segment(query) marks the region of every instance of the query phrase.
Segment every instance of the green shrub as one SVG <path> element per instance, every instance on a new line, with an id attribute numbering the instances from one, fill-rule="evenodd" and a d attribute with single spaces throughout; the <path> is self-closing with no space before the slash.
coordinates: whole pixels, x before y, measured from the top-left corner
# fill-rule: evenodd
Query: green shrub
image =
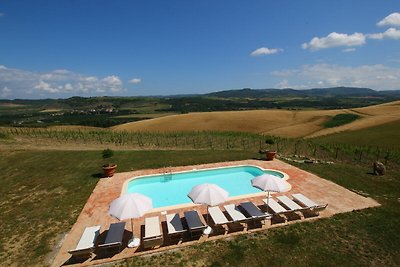
<path id="1" fill-rule="evenodd" d="M 340 114 L 336 115 L 333 117 L 322 125 L 326 128 L 331 128 L 336 127 L 350 123 L 360 118 L 360 116 L 359 115 L 344 113 L 345 114 Z"/>
<path id="2" fill-rule="evenodd" d="M 112 150 L 108 148 L 106 150 L 105 148 L 102 152 L 102 157 L 105 158 L 111 158 L 114 154 L 113 150 Z"/>

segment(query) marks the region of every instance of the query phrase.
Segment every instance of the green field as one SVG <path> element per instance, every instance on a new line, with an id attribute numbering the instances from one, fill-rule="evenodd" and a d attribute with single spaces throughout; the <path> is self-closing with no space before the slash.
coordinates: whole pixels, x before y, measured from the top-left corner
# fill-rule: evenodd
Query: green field
<path id="1" fill-rule="evenodd" d="M 313 140 L 324 143 L 348 144 L 349 145 L 372 146 L 379 146 L 383 148 L 389 149 L 400 148 L 400 120 L 397 121 L 373 127 L 360 130 L 352 131 L 348 131 L 326 136 L 315 138 Z"/>
<path id="2" fill-rule="evenodd" d="M 371 169 L 354 165 L 336 164 L 334 165 L 300 165 L 304 168 L 350 189 L 371 196 L 381 203 L 382 207 L 338 215 L 331 218 L 285 226 L 242 236 L 225 241 L 207 242 L 171 252 L 140 258 L 136 257 L 115 265 L 120 266 L 184 266 L 188 265 L 201 266 L 257 266 L 263 263 L 273 266 L 291 265 L 300 266 L 398 266 L 400 262 L 400 239 L 396 238 L 400 233 L 400 206 L 398 202 L 400 195 L 400 169 L 388 169 L 387 176 L 379 177 L 368 174 Z M 2 219 L 2 226 L 0 230 L 0 260 L 4 265 L 19 266 L 46 266 L 53 246 L 70 229 L 99 178 L 100 165 L 104 162 L 99 151 L 2 151 L 0 165 L 3 171 L 0 183 L 0 215 Z M 195 164 L 252 158 L 259 156 L 252 152 L 202 150 L 204 151 L 116 151 L 112 160 L 117 163 L 120 171 L 124 171 L 167 166 Z M 26 249 L 27 242 L 32 249 Z"/>

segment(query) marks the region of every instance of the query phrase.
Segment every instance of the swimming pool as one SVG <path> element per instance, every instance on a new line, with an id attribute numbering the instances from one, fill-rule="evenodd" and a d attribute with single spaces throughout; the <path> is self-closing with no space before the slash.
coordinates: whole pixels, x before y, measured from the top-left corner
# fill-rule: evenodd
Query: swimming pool
<path id="1" fill-rule="evenodd" d="M 157 175 L 136 177 L 129 180 L 126 189 L 126 193 L 139 193 L 151 198 L 153 202 L 153 208 L 157 208 L 192 203 L 190 199 L 187 195 L 195 185 L 206 183 L 212 183 L 217 185 L 229 192 L 229 198 L 251 194 L 262 193 L 262 191 L 256 188 L 251 185 L 251 179 L 265 173 L 274 175 L 287 180 L 288 176 L 282 172 L 274 170 L 265 170 L 255 166 L 236 166 L 234 167 L 227 167 L 211 169 L 186 171 L 187 172 L 171 173 Z"/>

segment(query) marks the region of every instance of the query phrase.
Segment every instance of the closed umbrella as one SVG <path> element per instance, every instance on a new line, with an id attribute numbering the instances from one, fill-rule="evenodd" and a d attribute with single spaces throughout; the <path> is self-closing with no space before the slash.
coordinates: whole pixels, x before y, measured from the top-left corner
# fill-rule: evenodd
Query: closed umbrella
<path id="1" fill-rule="evenodd" d="M 112 201 L 110 205 L 109 211 L 109 215 L 113 216 L 119 220 L 131 219 L 132 232 L 133 234 L 133 223 L 132 219 L 141 217 L 148 211 L 152 208 L 152 200 L 146 196 L 136 193 L 126 194 Z M 128 242 L 128 247 L 133 247 L 139 245 L 141 239 L 137 238 L 133 238 Z"/>
<path id="2" fill-rule="evenodd" d="M 267 205 L 268 206 L 269 199 L 270 195 L 270 192 L 284 192 L 290 190 L 291 186 L 289 183 L 281 178 L 274 175 L 268 174 L 264 174 L 254 178 L 251 180 L 252 186 L 260 189 L 264 191 L 268 192 Z"/>
<path id="3" fill-rule="evenodd" d="M 225 190 L 215 184 L 209 184 L 205 183 L 207 184 L 201 184 L 193 187 L 191 191 L 188 195 L 188 197 L 194 202 L 192 203 L 200 204 L 204 204 L 210 206 L 215 206 L 225 202 L 228 198 L 229 193 Z M 211 227 L 208 226 L 204 231 L 205 234 L 210 234 L 212 231 Z M 208 223 L 208 211 L 207 213 L 207 225 Z"/>

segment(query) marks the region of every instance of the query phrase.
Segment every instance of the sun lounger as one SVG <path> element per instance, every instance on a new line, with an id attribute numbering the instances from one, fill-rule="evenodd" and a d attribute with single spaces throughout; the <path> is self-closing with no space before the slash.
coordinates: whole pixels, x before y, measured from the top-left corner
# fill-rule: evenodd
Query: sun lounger
<path id="1" fill-rule="evenodd" d="M 292 194 L 293 199 L 301 205 L 306 208 L 309 208 L 309 210 L 317 214 L 318 215 L 321 210 L 325 209 L 328 205 L 329 204 L 318 204 L 300 193 L 296 193 L 298 194 Z"/>
<path id="2" fill-rule="evenodd" d="M 225 205 L 224 207 L 229 216 L 232 220 L 232 222 L 230 225 L 230 226 L 239 225 L 244 228 L 244 231 L 248 230 L 247 229 L 247 223 L 249 219 L 242 213 L 236 205 L 232 204 L 227 204 L 229 205 Z"/>
<path id="3" fill-rule="evenodd" d="M 218 206 L 214 206 L 216 207 L 210 207 L 208 208 L 208 212 L 213 221 L 215 226 L 217 227 L 221 227 L 225 229 L 225 233 L 227 233 L 228 229 L 227 224 L 231 222 L 232 221 L 229 221 L 221 210 Z"/>
<path id="4" fill-rule="evenodd" d="M 248 221 L 248 218 L 239 210 L 237 206 L 233 204 L 228 204 L 230 205 L 225 205 L 224 207 L 228 214 L 231 218 L 233 222 L 244 222 Z"/>
<path id="5" fill-rule="evenodd" d="M 272 216 L 268 213 L 265 213 L 260 210 L 254 203 L 250 202 L 244 202 L 240 204 L 240 206 L 248 217 L 250 217 L 254 219 L 261 219 Z"/>
<path id="6" fill-rule="evenodd" d="M 94 250 L 96 243 L 97 237 L 99 236 L 100 232 L 100 225 L 96 225 L 98 226 L 86 227 L 85 229 L 81 236 L 79 241 L 75 249 L 73 250 L 68 251 L 73 257 L 80 258 L 89 258 Z"/>
<path id="7" fill-rule="evenodd" d="M 298 214 L 299 215 L 302 220 L 304 218 L 303 214 L 299 213 L 307 209 L 307 208 L 302 207 L 292 200 L 286 196 L 278 196 L 277 199 L 281 202 L 291 211 Z"/>
<path id="8" fill-rule="evenodd" d="M 174 236 L 175 235 L 180 235 L 188 230 L 184 229 L 179 214 L 175 213 L 176 214 L 167 214 L 166 216 L 166 220 L 168 235 Z"/>
<path id="9" fill-rule="evenodd" d="M 163 241 L 163 237 L 160 225 L 159 217 L 157 216 L 153 217 L 145 218 L 145 233 L 143 239 L 143 247 L 146 248 L 150 248 L 162 245 Z"/>
<path id="10" fill-rule="evenodd" d="M 272 217 L 271 214 L 262 212 L 255 204 L 249 201 L 250 202 L 246 202 L 240 203 L 239 207 L 243 210 L 245 215 L 247 215 L 247 217 L 251 218 L 253 222 L 260 220 L 264 223 L 265 223 L 266 219 L 270 219 Z"/>
<path id="11" fill-rule="evenodd" d="M 175 213 L 176 214 L 167 214 L 166 216 L 166 220 L 167 230 L 168 236 L 170 240 L 175 240 L 180 239 L 178 240 L 179 244 L 182 240 L 183 238 L 183 232 L 184 234 L 187 230 L 183 228 L 182 222 L 180 217 L 179 214 Z"/>
<path id="12" fill-rule="evenodd" d="M 202 233 L 205 228 L 207 228 L 207 224 L 203 223 L 199 215 L 198 211 L 191 210 L 193 211 L 188 211 L 184 212 L 184 214 L 188 227 L 190 234 L 193 238 L 194 233 Z"/>
<path id="13" fill-rule="evenodd" d="M 119 222 L 117 223 L 112 223 L 110 226 L 106 236 L 105 241 L 104 243 L 99 245 L 99 247 L 104 249 L 106 252 L 110 250 L 117 250 L 118 252 L 121 250 L 124 231 L 125 231 L 125 222 Z"/>

